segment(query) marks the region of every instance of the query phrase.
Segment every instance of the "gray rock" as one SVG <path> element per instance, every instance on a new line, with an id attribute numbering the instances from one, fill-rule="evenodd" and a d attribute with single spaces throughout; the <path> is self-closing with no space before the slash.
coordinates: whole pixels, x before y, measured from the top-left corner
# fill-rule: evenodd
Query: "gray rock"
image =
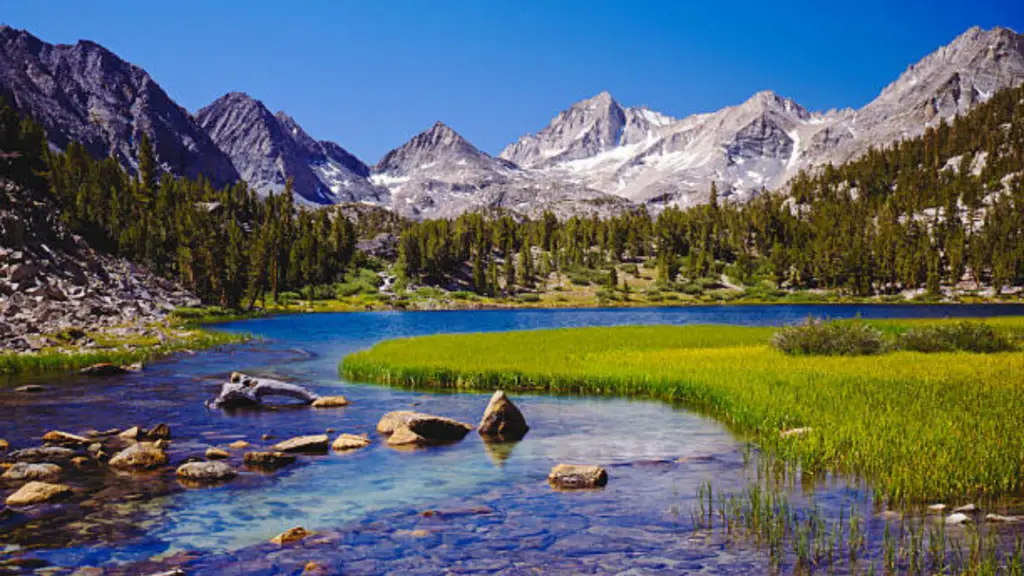
<path id="1" fill-rule="evenodd" d="M 20 462 L 15 464 L 1 475 L 4 480 L 13 481 L 32 481 L 55 482 L 60 479 L 61 471 L 61 467 L 52 463 L 28 463 Z"/>
<path id="2" fill-rule="evenodd" d="M 373 185 L 368 181 L 369 169 L 365 164 L 335 143 L 314 141 L 292 118 L 281 112 L 274 116 L 260 101 L 238 92 L 231 92 L 198 111 L 197 121 L 221 150 L 228 154 L 239 173 L 254 188 L 265 193 L 282 191 L 287 181 L 292 178 L 294 192 L 298 198 L 312 204 L 334 204 L 340 202 L 369 202 L 385 204 L 390 200 L 387 190 Z"/>
<path id="3" fill-rule="evenodd" d="M 179 466 L 176 470 L 176 475 L 180 478 L 187 481 L 198 483 L 215 483 L 227 481 L 235 477 L 237 473 L 232 467 L 222 462 L 191 462 Z"/>

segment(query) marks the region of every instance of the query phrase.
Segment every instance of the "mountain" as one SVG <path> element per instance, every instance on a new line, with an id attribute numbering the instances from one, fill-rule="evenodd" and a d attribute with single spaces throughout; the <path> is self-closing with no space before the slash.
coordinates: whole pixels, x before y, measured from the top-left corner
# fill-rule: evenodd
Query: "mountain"
<path id="1" fill-rule="evenodd" d="M 373 185 L 367 180 L 370 168 L 336 143 L 314 140 L 285 112 L 271 113 L 263 103 L 243 93 L 231 92 L 198 111 L 196 118 L 200 126 L 220 149 L 229 156 L 236 170 L 249 185 L 263 192 L 281 192 L 289 178 L 293 179 L 293 192 L 308 204 L 334 204 L 340 202 L 357 202 L 386 203 L 389 198 L 387 190 Z"/>
<path id="2" fill-rule="evenodd" d="M 800 170 L 849 160 L 874 147 L 920 134 L 928 127 L 970 109 L 1000 89 L 1020 84 L 1024 78 L 1024 37 L 1002 27 L 986 31 L 974 27 L 912 67 L 861 110 L 809 112 L 794 101 L 764 90 L 740 105 L 677 120 L 643 108 L 622 107 L 606 92 L 582 101 L 561 112 L 537 134 L 524 136 L 501 152 L 500 157 L 541 173 L 543 178 L 597 190 L 656 207 L 668 204 L 691 205 L 705 201 L 711 180 L 718 182 L 722 195 L 742 201 L 763 189 L 783 188 Z"/>
<path id="3" fill-rule="evenodd" d="M 429 129 L 415 136 L 402 146 L 389 152 L 373 167 L 371 181 L 390 190 L 393 198 L 392 209 L 405 216 L 416 218 L 452 217 L 467 211 L 497 209 L 505 209 L 533 215 L 548 209 L 562 215 L 591 211 L 606 213 L 627 206 L 627 202 L 600 192 L 548 181 L 520 168 L 513 163 L 484 153 L 444 123 L 438 121 Z"/>
<path id="4" fill-rule="evenodd" d="M 62 148 L 76 140 L 82 143 L 91 154 L 98 157 L 113 156 L 130 169 L 135 169 L 137 147 L 143 133 L 149 135 L 162 170 L 190 178 L 204 176 L 218 187 L 238 180 L 238 174 L 226 154 L 219 150 L 186 110 L 176 104 L 144 70 L 121 59 L 107 49 L 88 41 L 80 41 L 73 45 L 50 45 L 22 30 L 0 25 L 0 93 L 22 112 L 29 114 L 45 127 L 51 145 Z"/>

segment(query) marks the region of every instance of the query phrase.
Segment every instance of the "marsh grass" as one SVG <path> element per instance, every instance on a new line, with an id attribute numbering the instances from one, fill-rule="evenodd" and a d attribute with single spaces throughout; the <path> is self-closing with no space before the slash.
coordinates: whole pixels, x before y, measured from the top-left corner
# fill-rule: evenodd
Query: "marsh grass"
<path id="1" fill-rule="evenodd" d="M 386 341 L 345 358 L 339 368 L 346 378 L 407 387 L 429 387 L 645 397 L 663 399 L 715 417 L 777 458 L 810 473 L 832 471 L 869 481 L 877 499 L 895 506 L 936 502 L 992 501 L 1024 494 L 1024 382 L 1024 354 L 1017 352 L 978 354 L 959 352 L 924 353 L 900 351 L 874 356 L 789 356 L 770 347 L 773 328 L 724 326 L 586 328 L 479 334 L 441 335 Z M 869 323 L 885 334 L 899 334 L 915 327 L 945 322 L 890 321 Z M 1013 335 L 1024 331 L 1024 318 L 1001 318 L 987 321 L 996 329 Z M 781 435 L 781 430 L 810 428 L 804 435 Z"/>
<path id="2" fill-rule="evenodd" d="M 964 528 L 949 529 L 939 516 L 872 517 L 870 505 L 866 500 L 846 501 L 827 511 L 812 497 L 807 503 L 793 502 L 779 486 L 761 479 L 739 493 L 717 493 L 710 482 L 700 484 L 690 516 L 693 528 L 711 535 L 720 545 L 751 545 L 766 552 L 774 572 L 929 575 L 934 574 L 1004 574 L 1014 576 L 1024 575 L 1024 539 L 1018 534 L 1007 535 L 971 524 Z"/>
<path id="3" fill-rule="evenodd" d="M 189 333 L 187 337 L 166 342 L 133 349 L 116 348 L 74 352 L 52 351 L 44 351 L 36 353 L 0 353 L 0 375 L 8 376 L 25 375 L 38 375 L 74 371 L 93 364 L 106 362 L 121 365 L 139 362 L 150 362 L 184 350 L 197 350 L 246 341 L 252 338 L 248 335 L 209 331 L 195 331 Z"/>

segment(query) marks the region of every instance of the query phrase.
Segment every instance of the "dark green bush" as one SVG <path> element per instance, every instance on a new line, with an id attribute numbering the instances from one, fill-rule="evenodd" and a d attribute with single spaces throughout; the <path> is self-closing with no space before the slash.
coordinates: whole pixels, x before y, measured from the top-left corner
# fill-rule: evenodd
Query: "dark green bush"
<path id="1" fill-rule="evenodd" d="M 844 322 L 825 322 L 811 318 L 801 325 L 781 328 L 773 336 L 771 345 L 783 352 L 792 355 L 810 355 L 851 356 L 880 354 L 888 349 L 887 343 L 880 331 L 860 321 Z"/>
<path id="2" fill-rule="evenodd" d="M 979 322 L 962 321 L 951 324 L 943 324 L 915 327 L 900 335 L 897 340 L 897 346 L 901 349 L 922 352 L 944 352 L 961 351 L 981 353 L 992 353 L 1016 350 L 1015 342 L 1006 334 L 998 331 L 989 325 Z"/>

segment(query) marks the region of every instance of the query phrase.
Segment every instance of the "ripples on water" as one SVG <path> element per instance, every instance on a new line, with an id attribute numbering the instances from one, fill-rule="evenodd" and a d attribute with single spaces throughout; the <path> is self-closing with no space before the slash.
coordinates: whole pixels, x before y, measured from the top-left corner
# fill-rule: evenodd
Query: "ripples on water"
<path id="1" fill-rule="evenodd" d="M 538 566 L 547 572 L 608 572 L 630 568 L 679 572 L 749 573 L 763 567 L 763 558 L 754 551 L 709 546 L 691 524 L 690 513 L 699 483 L 712 479 L 717 489 L 741 489 L 751 479 L 752 467 L 745 463 L 744 446 L 717 422 L 658 402 L 614 399 L 526 396 L 515 398 L 531 425 L 531 432 L 518 445 L 491 447 L 472 434 L 459 444 L 413 452 L 395 452 L 378 441 L 361 452 L 301 458 L 301 464 L 268 476 L 246 472 L 224 487 L 188 491 L 177 485 L 170 470 L 152 477 L 111 477 L 87 500 L 45 508 L 45 522 L 27 528 L 22 521 L 8 523 L 0 534 L 0 555 L 39 558 L 60 566 L 103 565 L 130 573 L 144 571 L 153 559 L 186 565 L 191 573 L 271 574 L 301 569 L 311 559 L 349 573 L 401 572 L 435 573 L 447 567 L 506 572 Z M 173 430 L 172 463 L 202 454 L 206 447 L 245 438 L 260 447 L 263 433 L 280 438 L 332 430 L 374 436 L 375 423 L 387 410 L 412 409 L 476 423 L 489 395 L 414 392 L 346 382 L 337 377 L 337 361 L 346 354 L 387 338 L 435 333 L 628 324 L 710 324 L 775 325 L 797 322 L 808 316 L 884 318 L 1021 314 L 1024 308 L 1015 306 L 743 306 L 703 308 L 528 311 L 396 312 L 283 316 L 224 325 L 221 329 L 251 332 L 266 338 L 262 343 L 184 356 L 149 366 L 145 373 L 106 380 L 50 379 L 47 391 L 31 397 L 0 388 L 4 417 L 0 433 L 15 448 L 34 446 L 48 429 L 79 431 L 169 422 Z M 232 370 L 261 373 L 300 382 L 324 394 L 344 393 L 353 405 L 339 410 L 290 409 L 231 413 L 207 410 L 204 405 Z M 612 480 L 603 491 L 570 494 L 551 491 L 544 481 L 550 468 L 561 461 L 607 465 Z M 306 546 L 281 551 L 264 544 L 270 537 L 297 524 L 319 532 Z M 840 482 L 823 495 L 823 501 L 846 499 L 857 494 Z M 430 517 L 419 514 L 427 508 L 449 512 Z"/>

